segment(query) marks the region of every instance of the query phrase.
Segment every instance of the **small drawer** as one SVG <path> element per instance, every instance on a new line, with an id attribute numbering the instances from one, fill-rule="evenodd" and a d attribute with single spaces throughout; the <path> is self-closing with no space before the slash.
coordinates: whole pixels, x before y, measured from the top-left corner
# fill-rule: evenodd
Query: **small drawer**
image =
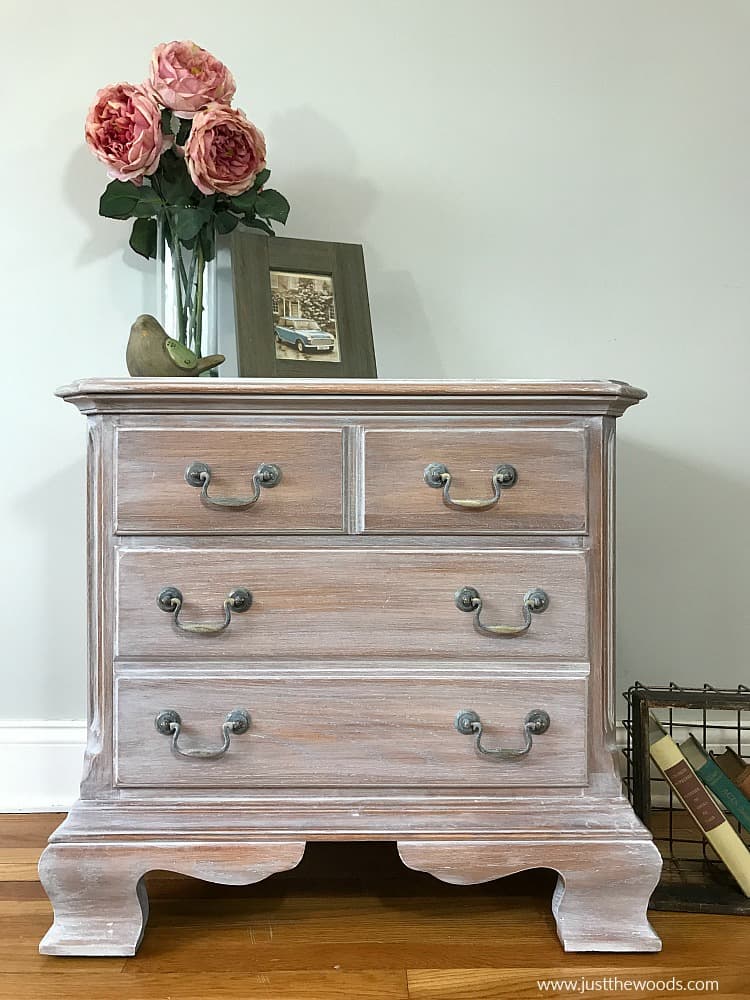
<path id="1" fill-rule="evenodd" d="M 342 531 L 342 435 L 340 429 L 178 429 L 168 428 L 122 429 L 117 432 L 115 505 L 117 534 L 219 534 L 240 535 Z M 185 475 L 190 466 L 194 469 L 189 483 Z M 278 475 L 272 469 L 259 472 L 261 466 L 276 467 Z"/>
<path id="2" fill-rule="evenodd" d="M 587 500 L 585 432 L 579 428 L 540 429 L 504 428 L 500 429 L 432 430 L 369 429 L 365 433 L 365 494 L 364 531 L 373 533 L 472 534 L 578 534 L 587 531 Z"/>
<path id="3" fill-rule="evenodd" d="M 395 658 L 466 659 L 482 663 L 513 659 L 583 661 L 588 659 L 586 554 L 580 550 L 480 549 L 461 550 L 347 549 L 330 547 L 311 549 L 281 548 L 125 549 L 118 552 L 116 652 L 120 659 L 214 660 L 340 658 Z M 544 608 L 529 595 L 542 590 L 549 604 Z M 244 589 L 252 596 L 238 601 L 233 595 Z M 481 609 L 465 591 L 470 587 L 481 602 Z M 482 627 L 501 631 L 484 633 Z"/>
<path id="4" fill-rule="evenodd" d="M 275 675 L 247 678 L 219 677 L 124 675 L 118 678 L 115 698 L 116 784 L 131 787 L 204 788 L 470 788 L 583 786 L 586 782 L 586 675 L 564 677 L 490 676 L 483 679 L 384 676 L 369 678 L 343 672 L 330 677 Z M 527 748 L 525 721 L 532 712 L 541 710 L 550 716 L 547 731 L 531 735 L 531 749 L 524 755 L 507 759 L 492 753 L 483 756 L 476 748 L 476 734 L 457 729 L 459 712 L 473 711 L 482 722 L 481 745 L 488 750 L 518 750 Z M 173 747 L 173 716 L 161 716 L 159 732 L 155 722 L 162 712 L 178 713 L 181 727 Z M 247 714 L 234 733 L 226 718 L 238 709 Z"/>

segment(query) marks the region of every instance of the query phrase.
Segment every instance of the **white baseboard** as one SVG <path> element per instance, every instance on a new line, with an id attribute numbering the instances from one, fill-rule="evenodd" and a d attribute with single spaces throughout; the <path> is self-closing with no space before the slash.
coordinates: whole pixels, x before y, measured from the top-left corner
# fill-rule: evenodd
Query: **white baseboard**
<path id="1" fill-rule="evenodd" d="M 11 720 L 0 722 L 0 813 L 19 812 L 43 812 L 66 811 L 77 797 L 86 740 L 86 723 L 80 721 Z"/>
<path id="2" fill-rule="evenodd" d="M 19 812 L 44 812 L 67 811 L 77 797 L 86 738 L 86 724 L 82 721 L 13 720 L 0 722 L 0 813 Z M 736 746 L 736 731 L 729 729 L 713 730 L 710 748 L 721 750 L 727 744 Z M 617 744 L 623 748 L 626 740 L 624 727 L 617 727 Z M 700 728 L 695 728 L 695 736 L 701 739 Z M 624 756 L 621 763 L 624 774 Z"/>

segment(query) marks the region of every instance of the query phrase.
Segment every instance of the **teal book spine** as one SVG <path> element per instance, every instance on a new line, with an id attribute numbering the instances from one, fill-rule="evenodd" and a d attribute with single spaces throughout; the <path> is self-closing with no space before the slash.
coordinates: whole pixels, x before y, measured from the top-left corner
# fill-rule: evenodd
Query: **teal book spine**
<path id="1" fill-rule="evenodd" d="M 750 802 L 731 780 L 724 773 L 712 759 L 708 758 L 697 770 L 698 775 L 704 783 L 739 821 L 746 831 L 750 832 Z"/>

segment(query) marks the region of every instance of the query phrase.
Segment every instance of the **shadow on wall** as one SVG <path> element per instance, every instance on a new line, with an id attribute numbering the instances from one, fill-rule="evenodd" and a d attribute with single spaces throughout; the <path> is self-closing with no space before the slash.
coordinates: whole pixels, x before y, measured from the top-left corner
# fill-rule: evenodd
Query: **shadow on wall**
<path id="1" fill-rule="evenodd" d="M 110 180 L 103 165 L 99 164 L 86 147 L 82 144 L 71 157 L 64 172 L 63 187 L 67 203 L 77 214 L 88 230 L 88 238 L 80 247 L 74 261 L 76 266 L 87 265 L 119 253 L 124 265 L 143 274 L 153 275 L 156 263 L 144 259 L 131 250 L 128 244 L 133 220 L 124 221 L 101 218 L 98 214 L 99 199 Z"/>
<path id="2" fill-rule="evenodd" d="M 376 355 L 378 362 L 378 372 L 381 377 L 400 378 L 447 378 L 444 364 L 426 312 L 423 300 L 417 288 L 413 274 L 405 270 L 392 270 L 384 268 L 379 254 L 365 248 Z"/>
<path id="3" fill-rule="evenodd" d="M 15 664 L 5 664 L 9 677 L 14 669 L 25 673 L 19 680 L 18 687 L 30 691 L 33 685 L 33 717 L 49 719 L 85 717 L 86 666 L 85 503 L 85 459 L 83 453 L 79 462 L 57 472 L 27 492 L 18 494 L 12 514 L 31 525 L 35 538 L 34 549 L 39 555 L 35 571 L 39 583 L 25 606 L 31 616 L 28 626 L 36 651 L 32 659 L 39 664 L 39 673 L 28 679 L 28 662 L 19 656 Z"/>
<path id="4" fill-rule="evenodd" d="M 273 138 L 269 151 L 269 166 L 272 171 L 270 186 L 281 188 L 293 207 L 290 220 L 294 235 L 341 242 L 361 242 L 367 222 L 381 196 L 370 179 L 361 175 L 355 147 L 345 133 L 311 107 L 292 109 L 271 119 L 269 131 Z"/>
<path id="5" fill-rule="evenodd" d="M 278 186 L 290 200 L 292 209 L 288 231 L 279 225 L 278 235 L 364 244 L 375 345 L 381 373 L 393 377 L 445 377 L 444 366 L 432 336 L 424 305 L 411 271 L 386 269 L 380 256 L 368 242 L 368 223 L 383 195 L 370 178 L 361 174 L 356 151 L 347 135 L 311 107 L 300 107 L 275 117 L 270 124 L 272 139 L 269 164 L 272 170 L 271 186 Z M 113 295 L 121 297 L 120 264 L 141 276 L 141 311 L 156 313 L 156 263 L 139 257 L 127 246 L 132 222 L 99 218 L 97 202 L 108 181 L 105 171 L 83 144 L 72 155 L 65 170 L 63 184 L 67 203 L 78 215 L 88 234 L 75 255 L 75 265 L 82 268 L 112 257 L 119 257 L 117 268 L 111 273 Z M 219 374 L 227 377 L 236 374 L 235 324 L 231 267 L 227 240 L 220 240 L 217 269 L 220 349 L 228 357 Z"/>
<path id="6" fill-rule="evenodd" d="M 748 683 L 747 645 L 750 641 L 745 593 L 749 553 L 735 544 L 736 528 L 745 521 L 750 497 L 747 483 L 728 478 L 724 471 L 706 462 L 686 462 L 676 455 L 651 449 L 624 436 L 618 438 L 617 659 L 618 694 L 636 680 L 661 686 L 672 680 L 690 687 L 707 682 L 720 686 L 735 686 L 739 682 Z"/>
<path id="7" fill-rule="evenodd" d="M 155 260 L 145 260 L 128 246 L 133 220 L 122 221 L 102 218 L 98 214 L 99 199 L 109 181 L 104 167 L 97 162 L 83 143 L 70 158 L 63 174 L 63 188 L 68 206 L 78 215 L 87 234 L 71 251 L 71 268 L 90 276 L 78 279 L 89 282 L 82 305 L 82 316 L 88 320 L 86 327 L 95 344 L 96 334 L 88 315 L 92 302 L 105 300 L 108 309 L 121 317 L 116 322 L 120 332 L 113 330 L 111 335 L 120 337 L 122 345 L 122 362 L 124 375 L 124 357 L 130 323 L 142 312 L 158 314 L 158 301 L 156 281 L 157 265 Z M 96 287 L 91 287 L 92 274 L 96 274 Z M 113 257 L 114 265 L 102 264 Z"/>
<path id="8" fill-rule="evenodd" d="M 382 269 L 379 254 L 365 246 L 364 251 L 371 311 L 374 342 L 379 376 L 399 378 L 437 378 L 446 377 L 443 363 L 431 334 L 429 322 L 411 272 Z M 237 374 L 236 327 L 233 294 L 231 260 L 228 241 L 221 239 L 217 255 L 217 284 L 219 349 L 228 359 L 220 369 L 221 377 L 230 377 Z"/>
<path id="9" fill-rule="evenodd" d="M 279 235 L 335 242 L 363 243 L 376 351 L 380 373 L 395 377 L 439 377 L 443 371 L 431 338 L 427 316 L 412 273 L 385 269 L 380 256 L 368 242 L 368 222 L 383 195 L 370 179 L 361 175 L 356 151 L 347 135 L 309 106 L 287 112 L 273 119 L 269 131 L 273 138 L 269 164 L 273 172 L 275 163 L 286 165 L 271 177 L 270 185 L 279 187 L 289 199 L 292 207 L 288 230 L 278 226 Z M 228 251 L 222 249 L 217 270 L 221 350 L 227 357 L 222 376 L 236 372 L 235 335 L 231 268 Z"/>

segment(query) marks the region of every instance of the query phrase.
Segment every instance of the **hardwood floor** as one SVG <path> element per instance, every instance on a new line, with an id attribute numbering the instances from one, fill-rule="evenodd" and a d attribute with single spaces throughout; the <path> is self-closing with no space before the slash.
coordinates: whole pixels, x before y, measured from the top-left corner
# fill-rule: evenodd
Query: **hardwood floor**
<path id="1" fill-rule="evenodd" d="M 251 887 L 224 887 L 154 872 L 149 878 L 151 914 L 142 946 L 136 958 L 85 959 L 40 957 L 36 946 L 50 923 L 51 909 L 37 879 L 36 862 L 48 835 L 62 817 L 36 814 L 0 816 L 0 998 L 10 1000 L 229 1000 L 440 1000 L 513 998 L 571 995 L 560 990 L 539 991 L 538 979 L 609 979 L 681 980 L 683 997 L 695 995 L 686 988 L 689 980 L 720 980 L 710 996 L 744 998 L 750 996 L 750 923 L 743 917 L 652 912 L 650 919 L 665 943 L 663 953 L 647 955 L 565 954 L 557 941 L 549 904 L 555 877 L 549 872 L 532 872 L 471 888 L 452 887 L 402 867 L 392 844 L 312 844 L 299 868 Z M 677 990 L 634 990 L 612 981 L 606 990 L 589 982 L 589 992 L 600 997 L 675 997 Z"/>

